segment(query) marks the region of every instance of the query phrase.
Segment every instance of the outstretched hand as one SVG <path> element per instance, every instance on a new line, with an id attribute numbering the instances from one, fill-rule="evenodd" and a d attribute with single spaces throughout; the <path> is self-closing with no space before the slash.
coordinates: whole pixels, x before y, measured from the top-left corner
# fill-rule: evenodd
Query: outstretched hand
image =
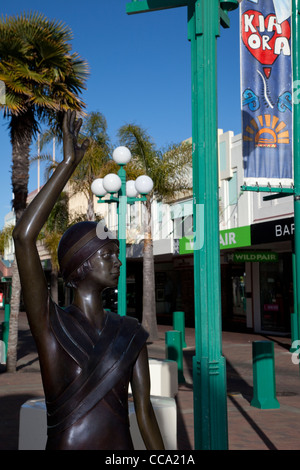
<path id="1" fill-rule="evenodd" d="M 89 144 L 89 140 L 87 139 L 80 145 L 78 145 L 78 136 L 82 123 L 82 119 L 76 120 L 76 115 L 75 111 L 68 110 L 64 117 L 63 124 L 63 143 L 64 157 L 64 161 L 73 163 L 77 166 L 82 159 L 87 149 Z"/>

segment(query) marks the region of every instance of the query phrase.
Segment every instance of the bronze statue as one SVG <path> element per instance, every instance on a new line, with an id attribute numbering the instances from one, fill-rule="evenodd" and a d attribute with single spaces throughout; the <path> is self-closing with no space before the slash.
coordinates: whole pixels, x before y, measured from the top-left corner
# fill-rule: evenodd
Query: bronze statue
<path id="1" fill-rule="evenodd" d="M 13 235 L 25 306 L 31 331 L 37 346 L 46 401 L 48 434 L 46 450 L 126 450 L 134 449 L 129 429 L 128 404 L 128 386 L 130 381 L 138 425 L 146 447 L 150 450 L 160 450 L 164 447 L 150 399 L 150 380 L 146 340 L 148 335 L 136 319 L 103 311 L 101 293 L 105 288 L 117 285 L 121 263 L 118 258 L 118 241 L 111 238 L 111 233 L 96 235 L 97 224 L 93 222 L 82 222 L 71 227 L 62 237 L 58 251 L 60 265 L 63 278 L 74 288 L 74 299 L 69 307 L 62 309 L 51 300 L 36 246 L 36 240 L 58 197 L 87 149 L 88 141 L 79 146 L 77 140 L 82 120 L 76 121 L 74 112 L 67 111 L 63 124 L 63 159 L 51 177 L 28 207 L 14 229 Z"/>

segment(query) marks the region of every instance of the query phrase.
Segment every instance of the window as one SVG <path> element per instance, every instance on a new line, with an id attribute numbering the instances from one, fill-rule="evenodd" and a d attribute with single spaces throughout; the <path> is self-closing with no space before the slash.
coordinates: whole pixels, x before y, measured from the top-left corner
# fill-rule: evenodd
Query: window
<path id="1" fill-rule="evenodd" d="M 228 203 L 230 204 L 228 205 L 233 205 L 237 204 L 238 200 L 237 180 L 237 172 L 234 172 L 232 177 L 228 182 L 228 190 L 229 194 L 228 195 L 229 199 Z"/>

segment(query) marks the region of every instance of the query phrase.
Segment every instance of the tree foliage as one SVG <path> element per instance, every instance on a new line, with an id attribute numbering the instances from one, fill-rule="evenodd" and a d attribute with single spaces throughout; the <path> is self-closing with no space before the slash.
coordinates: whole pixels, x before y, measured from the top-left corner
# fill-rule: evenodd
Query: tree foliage
<path id="1" fill-rule="evenodd" d="M 0 18 L 0 79 L 5 85 L 5 101 L 0 106 L 9 122 L 9 128 L 12 147 L 12 174 L 13 206 L 17 223 L 26 208 L 28 191 L 30 146 L 34 135 L 38 130 L 41 122 L 46 122 L 53 128 L 60 128 L 64 111 L 71 109 L 81 113 L 85 105 L 79 95 L 84 90 L 88 72 L 87 63 L 71 50 L 72 31 L 64 23 L 54 20 L 50 20 L 40 13 L 25 13 L 20 15 Z M 12 285 L 11 308 L 7 370 L 13 373 L 16 369 L 18 325 L 18 317 L 20 301 L 20 285 L 17 267 L 15 262 L 12 269 Z"/>
<path id="2" fill-rule="evenodd" d="M 8 246 L 9 242 L 12 238 L 12 233 L 14 226 L 15 225 L 6 225 L 0 232 L 0 252 L 3 256 L 5 248 Z"/>
<path id="3" fill-rule="evenodd" d="M 132 159 L 126 167 L 130 165 L 130 171 L 135 171 L 139 174 L 145 174 L 153 180 L 153 189 L 151 193 L 147 195 L 144 237 L 143 258 L 143 324 L 149 333 L 151 340 L 156 340 L 158 336 L 156 314 L 155 287 L 153 245 L 151 229 L 151 203 L 154 197 L 158 200 L 169 199 L 175 197 L 176 193 L 191 189 L 192 149 L 191 144 L 187 143 L 170 145 L 166 150 L 161 150 L 157 149 L 152 139 L 146 130 L 135 124 L 126 124 L 119 129 L 119 136 L 121 144 L 127 146 L 130 150 L 132 155 Z"/>
<path id="4" fill-rule="evenodd" d="M 119 138 L 121 143 L 129 148 L 132 154 L 131 169 L 134 168 L 140 174 L 146 174 L 152 178 L 154 185 L 151 197 L 155 196 L 157 200 L 167 199 L 174 196 L 178 192 L 191 189 L 192 151 L 191 143 L 187 142 L 169 145 L 166 149 L 157 149 L 152 139 L 149 135 L 146 130 L 135 124 L 126 124 L 119 129 Z"/>

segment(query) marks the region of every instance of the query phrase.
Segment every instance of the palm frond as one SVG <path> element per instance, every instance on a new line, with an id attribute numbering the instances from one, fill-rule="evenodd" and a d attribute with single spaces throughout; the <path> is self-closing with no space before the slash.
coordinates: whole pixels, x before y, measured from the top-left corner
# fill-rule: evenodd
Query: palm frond
<path id="1" fill-rule="evenodd" d="M 80 94 L 85 87 L 85 83 L 89 74 L 87 62 L 79 57 L 79 55 L 71 50 L 72 31 L 67 25 L 60 21 L 50 20 L 40 13 L 36 12 L 32 12 L 13 16 L 1 16 L 0 21 L 0 68 L 1 80 L 5 83 L 8 93 L 17 95 L 19 104 L 23 98 L 23 105 L 16 106 L 11 96 L 6 103 L 5 114 L 13 114 L 17 115 L 24 112 L 24 108 L 32 107 L 38 119 L 69 109 L 80 111 L 85 107 L 85 103 L 80 99 Z"/>
<path id="2" fill-rule="evenodd" d="M 165 151 L 156 149 L 152 140 L 146 131 L 140 127 L 134 124 L 127 124 L 121 127 L 118 134 L 122 145 L 127 146 L 131 151 L 133 157 L 130 163 L 126 168 L 130 166 L 137 173 L 145 173 L 152 178 L 154 184 L 153 191 L 158 200 L 172 197 L 178 192 L 190 190 L 192 186 L 192 148 L 190 143 L 171 144 Z"/>

